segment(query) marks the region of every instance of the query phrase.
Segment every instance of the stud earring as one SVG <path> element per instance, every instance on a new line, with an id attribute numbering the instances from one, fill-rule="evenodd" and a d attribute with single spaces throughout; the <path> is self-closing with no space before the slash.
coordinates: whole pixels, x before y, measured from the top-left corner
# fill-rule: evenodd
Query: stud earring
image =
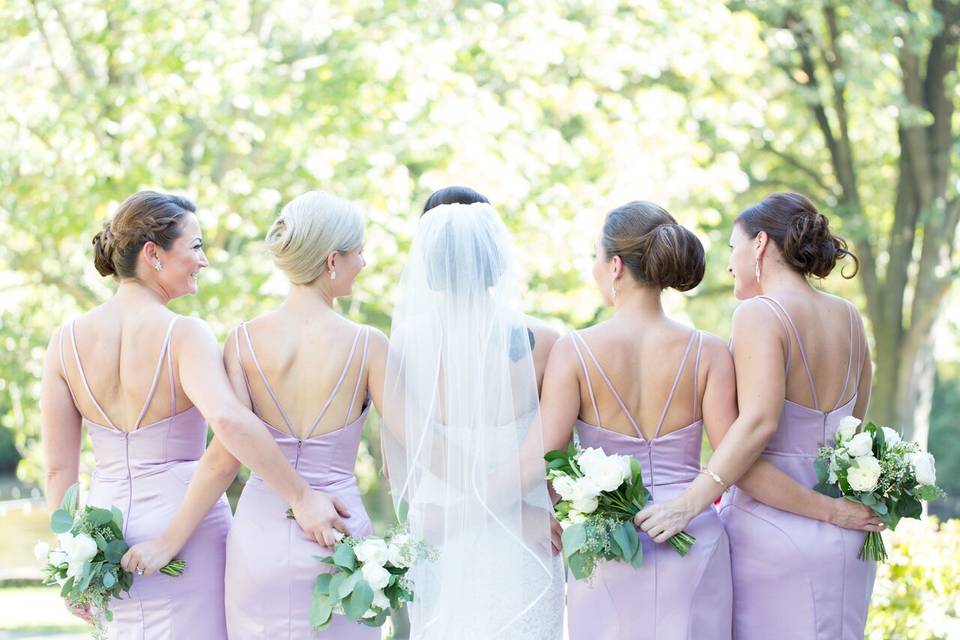
<path id="1" fill-rule="evenodd" d="M 156 259 L 154 265 L 155 270 L 160 272 L 163 268 L 163 266 L 159 259 Z"/>

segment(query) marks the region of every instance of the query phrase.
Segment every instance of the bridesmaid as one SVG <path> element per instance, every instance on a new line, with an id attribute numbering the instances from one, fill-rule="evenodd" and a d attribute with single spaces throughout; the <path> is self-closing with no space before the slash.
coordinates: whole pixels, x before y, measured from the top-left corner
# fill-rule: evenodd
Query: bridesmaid
<path id="1" fill-rule="evenodd" d="M 334 303 L 337 297 L 351 296 L 354 280 L 364 266 L 362 217 L 353 204 L 324 192 L 309 192 L 286 205 L 265 239 L 279 269 L 291 281 L 288 296 L 276 309 L 241 325 L 228 339 L 225 351 L 226 366 L 239 396 L 253 408 L 299 474 L 316 489 L 330 493 L 349 516 L 343 519 L 352 536 L 371 535 L 372 525 L 363 506 L 354 471 L 362 430 L 369 411 L 371 393 L 379 406 L 388 342 L 379 330 L 351 322 L 337 312 Z M 254 473 L 244 487 L 227 544 L 226 615 L 230 639 L 298 638 L 377 639 L 381 630 L 361 625 L 336 614 L 328 631 L 313 635 L 310 628 L 310 607 L 315 577 L 326 568 L 314 556 L 331 554 L 331 544 L 321 546 L 286 518 L 287 501 Z"/>
<path id="2" fill-rule="evenodd" d="M 856 259 L 842 239 L 832 234 L 826 219 L 804 195 L 778 192 L 740 214 L 732 231 L 729 270 L 734 276 L 736 298 L 746 300 L 734 315 L 733 340 L 741 413 L 761 416 L 778 424 L 756 464 L 725 497 L 720 513 L 730 535 L 734 584 L 734 628 L 736 639 L 862 640 L 876 568 L 875 562 L 856 559 L 866 531 L 880 531 L 883 525 L 868 507 L 816 494 L 813 462 L 821 445 L 832 445 L 839 420 L 852 415 L 862 420 L 868 408 L 872 375 L 870 358 L 861 318 L 851 302 L 816 290 L 807 277 L 825 278 L 842 258 Z"/>
<path id="3" fill-rule="evenodd" d="M 229 506 L 215 496 L 197 516 L 176 551 L 189 567 L 181 578 L 152 574 L 174 556 L 158 552 L 152 543 L 140 543 L 158 535 L 171 519 L 186 494 L 198 460 L 204 453 L 207 419 L 222 440 L 303 510 L 302 523 L 313 532 L 328 527 L 329 500 L 312 494 L 287 463 L 254 416 L 237 401 L 225 373 L 215 339 L 203 321 L 174 314 L 166 306 L 173 298 L 196 293 L 198 273 L 207 266 L 194 204 L 185 198 L 145 190 L 128 198 L 94 240 L 96 269 L 104 276 L 115 275 L 120 281 L 115 297 L 58 330 L 49 344 L 41 385 L 41 427 L 47 470 L 46 492 L 49 508 L 56 508 L 69 486 L 77 481 L 83 424 L 91 437 L 96 463 L 87 503 L 102 507 L 117 506 L 123 514 L 125 540 L 136 545 L 122 560 L 123 567 L 138 574 L 128 597 L 110 603 L 114 617 L 105 630 L 108 637 L 166 639 L 189 637 L 226 638 L 223 610 L 224 545 L 230 522 Z M 89 621 L 92 612 L 79 609 L 76 614 Z M 223 448 L 216 439 L 212 448 Z"/>
<path id="4" fill-rule="evenodd" d="M 702 431 L 716 445 L 736 417 L 734 376 L 731 356 L 720 339 L 679 323 L 667 316 L 661 304 L 662 289 L 692 290 L 702 279 L 705 267 L 703 248 L 699 240 L 662 208 L 649 202 L 631 202 L 608 213 L 597 246 L 593 274 L 607 304 L 614 306 L 613 318 L 562 338 L 551 353 L 544 383 L 542 405 L 546 449 L 564 448 L 575 430 L 581 446 L 599 448 L 608 454 L 628 454 L 640 460 L 645 483 L 657 502 L 674 498 L 699 477 Z M 731 635 L 731 578 L 728 540 L 715 510 L 706 502 L 685 528 L 697 539 L 686 558 L 643 535 L 644 563 L 637 571 L 627 564 L 610 562 L 598 565 L 590 582 L 572 581 L 568 584 L 568 627 L 570 639 L 729 639 Z"/>

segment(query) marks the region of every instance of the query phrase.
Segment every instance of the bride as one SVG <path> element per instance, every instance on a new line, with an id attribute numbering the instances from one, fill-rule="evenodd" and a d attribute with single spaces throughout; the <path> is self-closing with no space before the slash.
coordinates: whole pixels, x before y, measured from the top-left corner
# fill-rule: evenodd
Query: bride
<path id="1" fill-rule="evenodd" d="M 521 442 L 538 441 L 542 452 L 537 379 L 529 332 L 519 305 L 519 291 L 509 234 L 494 209 L 487 203 L 440 205 L 424 214 L 401 280 L 400 295 L 393 319 L 384 398 L 384 447 L 396 512 L 406 519 L 412 534 L 435 550 L 434 557 L 411 568 L 416 596 L 410 607 L 412 639 L 561 638 L 564 571 L 550 544 L 550 506 L 541 456 L 520 456 Z M 540 478 L 532 486 L 523 478 Z"/>

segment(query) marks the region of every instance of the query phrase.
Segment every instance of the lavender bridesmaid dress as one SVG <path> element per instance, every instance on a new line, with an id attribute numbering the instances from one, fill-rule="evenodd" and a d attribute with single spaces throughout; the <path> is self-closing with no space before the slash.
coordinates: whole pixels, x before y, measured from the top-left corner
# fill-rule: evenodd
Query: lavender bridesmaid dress
<path id="1" fill-rule="evenodd" d="M 731 636 L 732 587 L 728 538 L 716 512 L 711 506 L 694 518 L 685 530 L 697 539 L 688 555 L 682 558 L 669 544 L 655 544 L 646 534 L 641 534 L 644 556 L 643 564 L 638 570 L 625 563 L 607 562 L 597 566 L 591 582 L 571 580 L 568 584 L 568 627 L 570 640 L 729 640 Z M 586 342 L 575 332 L 574 342 L 594 408 L 596 426 L 577 419 L 576 430 L 581 446 L 599 448 L 608 454 L 633 455 L 642 464 L 644 481 L 657 503 L 676 498 L 699 474 L 703 422 L 699 415 L 697 383 L 703 334 L 695 330 L 689 341 L 659 421 L 654 439 L 648 441 Z M 694 367 L 694 423 L 662 436 L 660 432 L 695 339 L 698 343 Z M 603 428 L 581 345 L 636 431 L 637 438 Z"/>
<path id="2" fill-rule="evenodd" d="M 120 430 L 110 419 L 91 391 L 79 359 L 73 322 L 69 327 L 77 367 L 84 389 L 107 424 L 98 424 L 84 417 L 92 442 L 96 463 L 87 504 L 104 508 L 115 506 L 124 514 L 124 538 L 130 545 L 156 538 L 165 530 L 180 506 L 197 463 L 205 449 L 207 424 L 195 406 L 177 413 L 170 343 L 175 319 L 168 326 L 150 390 L 132 431 Z M 223 585 L 225 545 L 231 517 L 228 503 L 222 497 L 205 517 L 177 556 L 187 564 L 183 576 L 173 577 L 158 573 L 149 577 L 136 576 L 129 596 L 110 602 L 114 621 L 107 623 L 106 638 L 122 640 L 179 640 L 183 638 L 223 639 L 227 637 L 223 609 Z M 142 427 L 141 422 L 154 397 L 165 359 L 170 377 L 170 418 Z M 63 368 L 63 336 L 60 332 L 60 357 Z"/>
<path id="3" fill-rule="evenodd" d="M 726 495 L 721 505 L 721 516 L 730 537 L 734 584 L 734 627 L 736 640 L 862 640 L 876 569 L 876 562 L 859 560 L 857 556 L 865 538 L 865 532 L 840 528 L 831 524 L 782 511 L 757 501 L 735 486 Z M 796 325 L 781 304 L 773 298 L 759 297 L 781 322 L 789 340 L 788 322 L 796 339 L 809 383 L 815 407 L 811 408 L 785 399 L 778 429 L 761 456 L 804 486 L 812 488 L 816 483 L 813 463 L 822 444 L 832 445 L 839 420 L 852 414 L 857 398 L 856 390 L 861 371 L 851 378 L 854 346 L 854 311 L 849 306 L 850 344 L 846 377 L 837 405 L 827 412 L 820 409 L 814 380 Z M 862 361 L 862 342 L 857 340 L 857 363 Z M 840 405 L 852 383 L 854 395 Z M 789 371 L 792 355 L 790 346 L 785 367 Z"/>
<path id="4" fill-rule="evenodd" d="M 267 638 L 271 640 L 312 638 L 346 640 L 371 640 L 380 638 L 380 629 L 365 626 L 335 614 L 331 626 L 321 634 L 313 633 L 309 625 L 309 614 L 314 584 L 318 574 L 330 568 L 313 557 L 331 555 L 331 550 L 320 545 L 293 520 L 286 517 L 287 503 L 257 476 L 252 474 L 240 497 L 227 545 L 226 590 L 226 616 L 230 640 Z M 368 404 L 352 423 L 346 415 L 341 429 L 310 438 L 345 380 L 363 333 L 363 345 L 359 371 L 350 406 L 352 411 L 359 390 L 366 359 L 369 333 L 364 327 L 358 331 L 340 378 L 317 417 L 302 439 L 291 435 L 295 430 L 261 368 L 244 323 L 237 333 L 237 355 L 240 359 L 240 335 L 244 337 L 251 359 L 289 432 L 283 432 L 263 421 L 290 463 L 312 488 L 335 496 L 345 503 L 352 516 L 343 519 L 352 535 L 360 537 L 372 534 L 372 526 L 362 502 L 354 471 L 362 430 L 368 411 Z"/>

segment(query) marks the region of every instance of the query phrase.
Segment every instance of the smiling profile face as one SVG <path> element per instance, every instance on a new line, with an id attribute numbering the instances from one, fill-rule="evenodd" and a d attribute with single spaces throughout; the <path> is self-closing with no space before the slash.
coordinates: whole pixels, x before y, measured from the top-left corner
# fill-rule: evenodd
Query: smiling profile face
<path id="1" fill-rule="evenodd" d="M 156 246 L 156 254 L 163 268 L 155 273 L 155 280 L 171 299 L 186 295 L 196 294 L 198 290 L 198 273 L 209 265 L 204 252 L 202 236 L 198 219 L 194 213 L 185 214 L 181 227 L 181 233 L 167 250 Z"/>

